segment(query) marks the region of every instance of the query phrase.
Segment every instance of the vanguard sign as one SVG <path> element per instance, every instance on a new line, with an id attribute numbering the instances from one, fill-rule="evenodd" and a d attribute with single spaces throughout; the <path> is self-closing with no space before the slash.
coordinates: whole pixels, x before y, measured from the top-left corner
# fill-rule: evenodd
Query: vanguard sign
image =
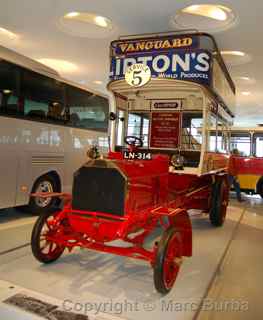
<path id="1" fill-rule="evenodd" d="M 148 66 L 151 71 L 152 77 L 169 78 L 180 80 L 189 80 L 197 82 L 204 85 L 211 85 L 211 62 L 212 58 L 210 53 L 204 50 L 198 50 L 191 51 L 172 51 L 165 53 L 156 52 L 154 53 L 143 53 L 139 55 L 132 55 L 121 57 L 112 57 L 111 62 L 110 80 L 117 80 L 124 79 L 127 68 L 133 64 L 140 63 Z"/>
<path id="2" fill-rule="evenodd" d="M 110 44 L 113 51 L 113 55 L 123 55 L 123 54 L 127 55 L 137 53 L 157 51 L 168 51 L 172 49 L 177 49 L 184 48 L 191 49 L 199 47 L 199 37 L 183 36 L 175 36 L 161 37 L 157 39 L 146 39 L 122 41 L 114 41 Z"/>

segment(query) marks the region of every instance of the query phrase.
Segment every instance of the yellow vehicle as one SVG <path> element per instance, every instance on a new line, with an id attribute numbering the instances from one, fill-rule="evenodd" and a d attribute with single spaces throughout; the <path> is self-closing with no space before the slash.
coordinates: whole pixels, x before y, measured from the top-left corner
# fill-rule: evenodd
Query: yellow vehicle
<path id="1" fill-rule="evenodd" d="M 238 178 L 240 185 L 241 190 L 245 192 L 255 194 L 259 194 L 263 199 L 263 128 L 260 127 L 256 128 L 235 128 L 235 127 L 231 129 L 230 146 L 231 150 L 237 149 L 240 153 L 234 157 L 235 165 L 238 174 Z"/>

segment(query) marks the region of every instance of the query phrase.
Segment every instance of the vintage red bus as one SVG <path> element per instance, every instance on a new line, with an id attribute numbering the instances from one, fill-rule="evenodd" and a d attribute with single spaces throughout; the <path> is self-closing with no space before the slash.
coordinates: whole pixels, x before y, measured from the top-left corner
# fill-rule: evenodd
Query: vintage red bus
<path id="1" fill-rule="evenodd" d="M 111 150 L 106 157 L 100 156 L 96 153 L 75 173 L 72 195 L 54 194 L 64 198 L 64 206 L 47 215 L 41 215 L 34 226 L 31 240 L 32 252 L 39 261 L 47 263 L 57 260 L 66 248 L 70 251 L 76 246 L 147 261 L 153 268 L 154 285 L 157 291 L 166 295 L 172 288 L 182 263 L 182 257 L 190 257 L 192 253 L 192 232 L 189 209 L 197 209 L 208 214 L 212 225 L 218 227 L 224 224 L 228 202 L 229 187 L 228 180 L 229 144 L 227 139 L 233 116 L 235 88 L 212 35 L 200 33 L 172 33 L 130 36 L 111 42 L 111 70 L 108 88 L 113 96 L 115 104 L 110 114 L 111 126 Z M 160 234 L 150 246 L 145 246 L 145 239 L 155 230 L 160 226 Z M 121 245 L 113 240 L 122 240 L 126 246 Z M 37 195 L 44 197 L 51 195 Z"/>

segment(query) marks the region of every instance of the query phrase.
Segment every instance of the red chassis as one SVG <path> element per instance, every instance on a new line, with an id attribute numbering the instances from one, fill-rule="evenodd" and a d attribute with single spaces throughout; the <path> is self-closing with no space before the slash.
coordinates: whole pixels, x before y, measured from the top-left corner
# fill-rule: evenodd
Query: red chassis
<path id="1" fill-rule="evenodd" d="M 123 160 L 120 153 L 110 153 L 107 160 L 92 160 L 80 169 L 74 178 L 73 195 L 63 194 L 37 194 L 37 196 L 50 197 L 60 197 L 64 199 L 63 209 L 56 209 L 52 212 L 40 215 L 33 229 L 31 243 L 33 254 L 41 262 L 48 263 L 58 259 L 66 247 L 70 251 L 76 246 L 138 259 L 149 261 L 154 271 L 154 283 L 157 291 L 164 294 L 170 291 L 175 281 L 182 262 L 182 256 L 192 256 L 192 232 L 191 223 L 187 211 L 189 209 L 198 209 L 209 213 L 212 224 L 218 226 L 223 225 L 228 201 L 228 191 L 227 176 L 224 172 L 217 174 L 209 174 L 201 177 L 185 174 L 169 173 L 168 156 L 155 155 L 152 160 Z M 118 199 L 118 195 L 111 195 L 109 203 L 115 208 L 114 200 L 121 203 L 123 199 L 123 208 L 119 206 L 124 213 L 93 210 L 84 210 L 83 206 L 106 206 L 109 199 L 104 194 L 114 192 L 113 184 L 119 192 L 119 186 L 124 186 L 123 191 L 124 195 Z M 151 249 L 144 248 L 145 239 L 160 225 L 164 230 L 159 241 L 155 243 Z M 120 239 L 131 245 L 124 247 L 115 245 L 109 242 Z M 96 191 L 86 203 L 83 199 L 85 194 L 92 193 L 94 188 Z M 83 179 L 88 179 L 89 187 L 83 185 Z M 102 176 L 104 180 L 103 186 L 99 183 Z M 112 185 L 108 186 L 109 177 L 111 177 Z M 99 199 L 95 199 L 99 193 Z M 111 176 L 107 176 L 110 172 Z"/>

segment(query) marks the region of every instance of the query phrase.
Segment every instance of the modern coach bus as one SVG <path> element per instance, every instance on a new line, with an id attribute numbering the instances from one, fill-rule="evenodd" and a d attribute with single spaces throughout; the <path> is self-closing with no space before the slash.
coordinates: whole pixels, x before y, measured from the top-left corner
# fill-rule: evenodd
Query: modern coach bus
<path id="1" fill-rule="evenodd" d="M 28 205 L 29 211 L 37 211 L 47 209 L 53 205 L 53 198 L 34 198 L 29 196 L 33 192 L 70 192 L 73 173 L 85 160 L 87 150 L 90 145 L 97 145 L 102 153 L 107 152 L 108 148 L 108 124 L 109 102 L 107 97 L 89 90 L 83 87 L 62 79 L 55 71 L 35 61 L 18 54 L 4 47 L 0 47 L 0 175 L 1 179 L 0 188 L 0 208 Z"/>

